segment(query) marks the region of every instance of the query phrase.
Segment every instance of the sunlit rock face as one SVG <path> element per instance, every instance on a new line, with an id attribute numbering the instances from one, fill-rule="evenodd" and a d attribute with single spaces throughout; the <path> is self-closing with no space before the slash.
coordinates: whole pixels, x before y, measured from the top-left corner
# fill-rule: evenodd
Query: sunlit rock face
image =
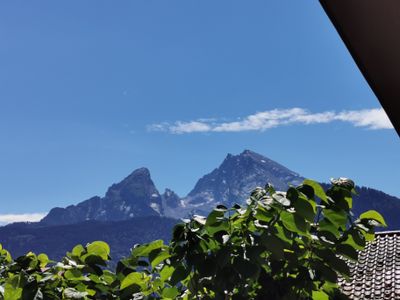
<path id="1" fill-rule="evenodd" d="M 59 225 L 64 224 L 70 224 L 90 220 L 112 221 L 125 220 L 139 216 L 158 216 L 163 215 L 162 201 L 161 196 L 155 186 L 150 176 L 149 170 L 145 168 L 141 168 L 136 170 L 123 180 L 117 184 L 113 184 L 108 190 L 103 198 L 97 197 L 91 198 L 76 205 L 72 205 L 65 208 L 54 208 L 49 213 L 41 222 L 45 224 Z"/>
<path id="2" fill-rule="evenodd" d="M 277 190 L 286 190 L 289 184 L 298 185 L 305 179 L 298 174 L 275 162 L 261 155 L 246 149 L 241 154 L 237 155 L 228 154 L 220 166 L 199 180 L 192 191 L 181 201 L 182 210 L 184 214 L 189 212 L 202 213 L 207 213 L 218 204 L 224 204 L 229 206 L 235 203 L 242 204 L 248 196 L 250 191 L 257 186 L 263 186 L 268 182 L 274 185 Z"/>

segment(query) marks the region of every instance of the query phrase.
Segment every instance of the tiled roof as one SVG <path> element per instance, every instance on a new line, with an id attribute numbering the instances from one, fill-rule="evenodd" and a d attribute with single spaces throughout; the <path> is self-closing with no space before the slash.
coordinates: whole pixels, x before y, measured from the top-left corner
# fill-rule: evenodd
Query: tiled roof
<path id="1" fill-rule="evenodd" d="M 346 294 L 352 299 L 391 299 L 400 299 L 400 231 L 392 231 L 390 232 L 383 232 L 377 233 L 374 241 L 368 244 L 365 249 L 359 253 L 359 258 L 357 263 L 349 263 L 351 271 L 351 279 L 347 282 L 342 279 L 339 280 L 342 290 Z"/>

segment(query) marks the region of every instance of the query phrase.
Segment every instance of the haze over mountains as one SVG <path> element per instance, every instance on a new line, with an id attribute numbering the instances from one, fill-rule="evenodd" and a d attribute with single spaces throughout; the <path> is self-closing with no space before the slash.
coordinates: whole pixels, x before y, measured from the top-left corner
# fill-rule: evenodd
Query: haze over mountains
<path id="1" fill-rule="evenodd" d="M 142 243 L 159 238 L 168 239 L 171 229 L 178 219 L 195 213 L 205 215 L 220 203 L 230 206 L 236 203 L 243 204 L 251 191 L 257 186 L 263 186 L 268 182 L 272 183 L 277 190 L 286 190 L 289 184 L 298 185 L 304 180 L 302 176 L 277 163 L 255 152 L 246 150 L 238 155 L 228 154 L 220 166 L 198 180 L 192 191 L 186 196 L 180 197 L 170 189 L 166 189 L 161 195 L 152 180 L 149 170 L 145 168 L 137 169 L 120 182 L 109 187 L 104 197 L 95 196 L 80 203 L 63 208 L 54 208 L 39 223 L 15 223 L 0 228 L 0 243 L 14 253 L 20 255 L 30 250 L 37 252 L 47 252 L 52 258 L 58 258 L 78 243 L 87 243 L 97 238 L 109 242 L 116 258 L 128 253 L 130 247 L 137 243 Z M 391 229 L 400 229 L 400 219 L 398 215 L 400 208 L 400 199 L 370 188 L 361 187 L 356 189 L 359 194 L 354 200 L 354 211 L 356 215 L 368 209 L 375 209 L 382 213 Z"/>

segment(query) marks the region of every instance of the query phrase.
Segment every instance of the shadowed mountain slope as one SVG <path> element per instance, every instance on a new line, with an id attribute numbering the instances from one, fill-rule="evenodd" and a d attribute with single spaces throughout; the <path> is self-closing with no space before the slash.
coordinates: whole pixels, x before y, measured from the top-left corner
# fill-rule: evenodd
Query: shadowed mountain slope
<path id="1" fill-rule="evenodd" d="M 113 184 L 108 190 L 103 198 L 97 196 L 91 198 L 76 205 L 72 205 L 65 208 L 53 208 L 46 217 L 43 218 L 41 222 L 48 225 L 57 225 L 78 223 L 89 220 L 112 221 L 125 220 L 140 216 L 159 216 L 163 214 L 161 196 L 155 186 L 151 179 L 149 170 L 145 168 L 141 168 L 136 170 L 123 180 L 117 184 Z"/>

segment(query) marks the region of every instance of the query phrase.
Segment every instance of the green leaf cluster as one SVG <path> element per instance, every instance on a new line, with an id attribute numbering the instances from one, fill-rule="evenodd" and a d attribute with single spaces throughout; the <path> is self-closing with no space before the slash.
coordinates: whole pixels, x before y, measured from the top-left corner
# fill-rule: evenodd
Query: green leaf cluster
<path id="1" fill-rule="evenodd" d="M 52 261 L 44 254 L 29 253 L 15 259 L 0 245 L 0 299 L 10 300 L 19 299 L 209 299 L 344 299 L 337 284 L 338 276 L 349 278 L 350 272 L 346 260 L 358 260 L 358 251 L 363 250 L 367 241 L 373 241 L 375 226 L 386 226 L 383 218 L 377 211 L 367 211 L 355 219 L 351 211 L 354 182 L 342 178 L 332 181 L 332 186 L 326 191 L 315 181 L 305 180 L 302 185 L 290 188 L 285 192 L 275 191 L 271 185 L 255 188 L 244 206 L 236 205 L 230 208 L 219 205 L 207 216 L 196 216 L 175 226 L 169 245 L 160 240 L 132 247 L 130 255 L 117 262 L 115 272 L 107 268 L 110 259 L 110 248 L 105 242 L 97 241 L 85 245 L 77 245 L 59 262 Z"/>

